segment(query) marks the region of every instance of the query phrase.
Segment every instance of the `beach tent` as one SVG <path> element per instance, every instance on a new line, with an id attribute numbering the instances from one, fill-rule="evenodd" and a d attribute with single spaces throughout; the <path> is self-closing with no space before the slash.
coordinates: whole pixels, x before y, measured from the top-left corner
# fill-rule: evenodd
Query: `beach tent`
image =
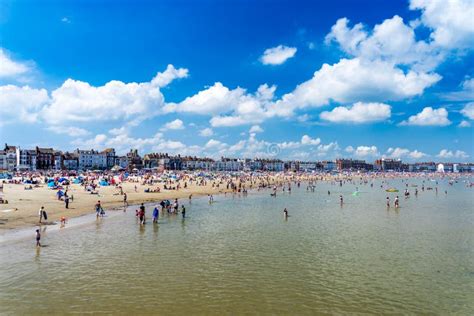
<path id="1" fill-rule="evenodd" d="M 58 181 L 61 182 L 67 181 L 67 179 L 63 177 L 61 177 L 61 179 L 60 177 Z"/>
<path id="2" fill-rule="evenodd" d="M 102 179 L 99 183 L 100 186 L 108 186 L 109 185 L 106 180 Z"/>
<path id="3" fill-rule="evenodd" d="M 76 184 L 80 184 L 83 182 L 79 179 L 76 179 L 72 181 L 74 182 L 72 183 Z"/>
<path id="4" fill-rule="evenodd" d="M 48 186 L 47 184 L 48 188 L 54 188 L 55 186 L 55 185 L 54 181 L 52 181 L 48 182 Z"/>

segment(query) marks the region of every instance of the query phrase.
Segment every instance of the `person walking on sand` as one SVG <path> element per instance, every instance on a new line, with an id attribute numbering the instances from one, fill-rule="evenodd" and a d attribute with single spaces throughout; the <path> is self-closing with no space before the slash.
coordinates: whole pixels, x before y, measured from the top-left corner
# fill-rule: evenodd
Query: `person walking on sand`
<path id="1" fill-rule="evenodd" d="M 127 194 L 125 193 L 123 193 L 123 199 L 124 207 L 125 207 L 129 206 L 128 205 L 127 198 Z M 126 209 L 124 208 L 124 212 Z"/>
<path id="2" fill-rule="evenodd" d="M 65 193 L 64 200 L 65 204 L 65 208 L 68 209 L 69 203 L 69 196 L 66 194 Z"/>
<path id="3" fill-rule="evenodd" d="M 44 208 L 44 206 L 41 206 L 41 207 L 38 214 L 39 214 L 39 223 L 42 223 L 42 219 L 43 219 L 45 213 Z"/>
<path id="4" fill-rule="evenodd" d="M 36 247 L 41 247 L 41 243 L 40 242 L 41 237 L 40 230 L 38 229 L 36 229 Z"/>

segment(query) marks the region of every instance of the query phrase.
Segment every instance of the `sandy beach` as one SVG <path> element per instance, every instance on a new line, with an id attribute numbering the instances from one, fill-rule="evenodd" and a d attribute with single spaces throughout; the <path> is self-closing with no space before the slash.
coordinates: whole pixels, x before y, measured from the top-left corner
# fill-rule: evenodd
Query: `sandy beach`
<path id="1" fill-rule="evenodd" d="M 25 190 L 24 185 L 18 184 L 4 184 L 4 194 L 9 203 L 7 204 L 0 204 L 0 230 L 5 229 L 13 229 L 23 227 L 38 225 L 38 210 L 43 205 L 48 215 L 48 219 L 44 225 L 51 224 L 59 221 L 61 217 L 71 218 L 91 213 L 95 213 L 94 206 L 99 199 L 103 207 L 109 211 L 123 207 L 123 196 L 119 194 L 119 190 L 113 186 L 107 186 L 98 188 L 99 195 L 91 194 L 84 189 L 80 184 L 70 184 L 68 193 L 74 197 L 67 210 L 64 201 L 57 199 L 56 194 L 57 190 L 51 190 L 45 184 L 39 187 L 35 187 L 31 190 Z M 152 186 L 135 183 L 124 182 L 121 187 L 126 194 L 129 205 L 145 202 L 150 202 L 176 198 L 180 199 L 184 198 L 188 199 L 190 194 L 194 196 L 223 193 L 228 190 L 221 188 L 212 187 L 211 183 L 205 186 L 189 185 L 187 189 L 173 190 L 163 190 L 163 185 L 153 185 L 153 188 L 160 187 L 162 192 L 145 193 L 144 190 Z M 135 192 L 135 184 L 137 187 L 137 192 Z"/>

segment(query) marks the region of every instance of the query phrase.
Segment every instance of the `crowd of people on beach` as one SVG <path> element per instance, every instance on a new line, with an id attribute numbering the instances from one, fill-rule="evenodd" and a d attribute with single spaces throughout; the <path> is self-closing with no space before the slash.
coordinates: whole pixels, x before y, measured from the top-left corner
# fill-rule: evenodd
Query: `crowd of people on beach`
<path id="1" fill-rule="evenodd" d="M 423 177 L 421 188 L 422 192 L 432 190 L 438 194 L 438 180 L 446 176 L 435 174 L 379 173 L 305 173 L 283 172 L 279 173 L 265 172 L 256 173 L 250 172 L 192 173 L 185 172 L 163 173 L 144 173 L 132 174 L 104 172 L 92 172 L 71 176 L 53 174 L 27 175 L 22 178 L 28 180 L 28 185 L 35 186 L 46 184 L 54 190 L 57 200 L 63 202 L 66 211 L 74 200 L 74 196 L 70 192 L 71 185 L 80 185 L 84 191 L 100 196 L 100 190 L 102 186 L 113 186 L 117 190 L 114 195 L 121 196 L 124 213 L 129 205 L 129 195 L 139 191 L 157 194 L 153 200 L 160 200 L 158 204 L 152 208 L 152 223 L 157 224 L 161 215 L 174 215 L 181 214 L 182 219 L 186 219 L 186 208 L 184 204 L 180 204 L 178 198 L 170 199 L 160 199 L 159 195 L 164 191 L 185 191 L 192 187 L 207 187 L 219 193 L 246 196 L 249 190 L 260 191 L 269 189 L 271 198 L 275 198 L 281 194 L 291 194 L 294 186 L 300 188 L 302 183 L 306 183 L 306 190 L 310 193 L 317 192 L 318 183 L 327 183 L 335 187 L 334 191 L 338 191 L 340 207 L 345 206 L 344 195 L 341 191 L 342 187 L 355 187 L 355 191 L 349 195 L 356 196 L 360 195 L 359 186 L 365 186 L 374 187 L 375 180 L 380 180 L 380 189 L 390 194 L 400 192 L 395 188 L 390 187 L 393 179 L 400 179 L 405 186 L 403 193 L 406 200 L 410 197 L 410 186 L 415 197 L 419 195 L 418 185 L 413 184 L 411 179 Z M 139 206 L 136 210 L 137 222 L 141 225 L 146 225 L 146 204 L 138 202 Z M 105 217 L 105 210 L 99 198 L 94 207 L 96 219 L 100 220 Z M 42 205 L 38 213 L 40 226 L 48 220 L 48 214 Z M 401 208 L 399 194 L 393 198 L 393 207 L 397 209 Z M 123 185 L 127 182 L 134 184 L 133 192 L 123 190 Z M 392 206 L 392 198 L 387 194 L 385 204 L 389 210 Z M 214 193 L 207 193 L 209 204 L 214 203 Z M 288 206 L 283 209 L 284 218 L 288 220 L 289 212 Z M 450 185 L 457 181 L 456 176 L 451 175 L 448 180 Z M 36 231 L 37 246 L 40 246 L 41 233 Z M 65 226 L 68 218 L 61 216 L 61 225 Z M 189 195 L 189 202 L 191 202 L 193 195 L 193 190 Z M 327 190 L 327 195 L 331 196 L 331 190 Z M 25 182 L 14 179 L 18 183 Z M 472 182 L 466 185 L 472 187 Z"/>

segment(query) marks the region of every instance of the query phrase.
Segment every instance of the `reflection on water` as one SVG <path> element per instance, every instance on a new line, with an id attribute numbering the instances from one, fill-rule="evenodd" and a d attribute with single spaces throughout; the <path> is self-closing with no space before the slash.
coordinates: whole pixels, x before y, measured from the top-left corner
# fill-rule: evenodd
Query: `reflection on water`
<path id="1" fill-rule="evenodd" d="M 214 204 L 208 204 L 207 199 L 185 200 L 187 212 L 184 220 L 181 215 L 160 215 L 159 224 L 153 224 L 150 218 L 152 207 L 146 208 L 150 220 L 142 227 L 135 218 L 134 208 L 99 220 L 93 224 L 57 229 L 43 227 L 42 240 L 47 247 L 35 249 L 33 237 L 0 244 L 0 313 L 28 314 L 97 313 L 145 314 L 264 314 L 373 313 L 474 314 L 474 219 L 472 190 L 460 183 L 450 186 L 441 180 L 437 196 L 435 190 L 420 192 L 418 197 L 402 198 L 405 183 L 392 181 L 391 185 L 400 188 L 400 193 L 385 193 L 377 181 L 373 187 L 357 184 L 360 194 L 351 195 L 357 185 L 332 186 L 318 183 L 315 192 L 294 188 L 291 194 L 281 193 L 275 198 L 269 196 L 269 191 L 250 193 L 248 197 L 216 196 Z M 393 202 L 396 194 L 400 195 L 400 209 L 386 207 L 387 194 Z M 290 216 L 286 219 L 281 213 L 286 206 Z M 344 195 L 344 205 L 340 207 L 339 194 Z"/>

